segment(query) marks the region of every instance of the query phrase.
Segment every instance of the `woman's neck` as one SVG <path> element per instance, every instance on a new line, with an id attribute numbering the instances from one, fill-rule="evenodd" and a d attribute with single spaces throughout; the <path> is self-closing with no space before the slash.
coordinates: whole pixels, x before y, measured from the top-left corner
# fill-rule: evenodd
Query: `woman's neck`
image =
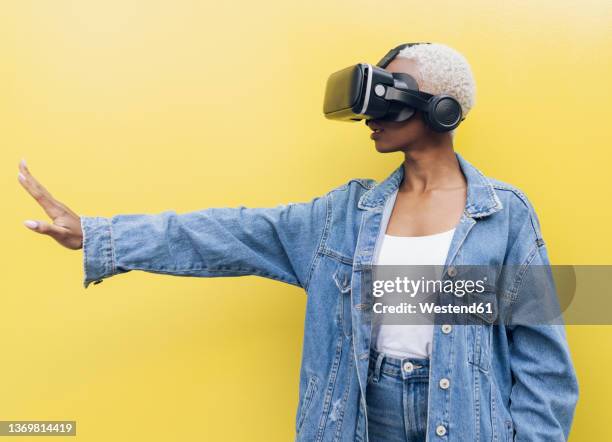
<path id="1" fill-rule="evenodd" d="M 399 187 L 399 192 L 413 192 L 420 193 L 433 190 L 459 188 L 466 186 L 466 182 L 458 161 L 452 147 L 441 147 L 435 148 L 405 151 L 404 170 L 404 178 Z"/>

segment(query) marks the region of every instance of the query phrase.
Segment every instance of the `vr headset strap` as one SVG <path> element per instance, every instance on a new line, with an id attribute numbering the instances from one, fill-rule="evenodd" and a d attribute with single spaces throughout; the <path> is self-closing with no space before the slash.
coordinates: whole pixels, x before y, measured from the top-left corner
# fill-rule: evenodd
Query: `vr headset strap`
<path id="1" fill-rule="evenodd" d="M 397 101 L 420 110 L 427 110 L 429 100 L 433 95 L 421 91 L 401 90 L 392 87 L 388 87 L 384 98 L 391 101 Z"/>
<path id="2" fill-rule="evenodd" d="M 411 43 L 407 43 L 399 45 L 392 49 L 388 51 L 388 53 L 378 62 L 376 66 L 383 68 L 385 68 L 400 51 L 405 48 L 408 47 L 420 44 L 431 44 L 431 42 L 415 42 Z"/>

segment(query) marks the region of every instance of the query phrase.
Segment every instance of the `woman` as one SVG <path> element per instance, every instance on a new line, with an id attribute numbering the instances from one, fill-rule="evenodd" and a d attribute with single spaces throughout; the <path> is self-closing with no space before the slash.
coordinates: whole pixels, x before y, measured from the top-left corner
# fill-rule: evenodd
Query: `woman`
<path id="1" fill-rule="evenodd" d="M 53 224 L 27 220 L 26 227 L 49 236 L 70 249 L 83 249 L 86 288 L 110 276 L 135 270 L 175 275 L 207 277 L 257 275 L 302 287 L 308 295 L 296 425 L 296 441 L 458 441 L 501 440 L 531 441 L 567 439 L 577 398 L 577 383 L 563 327 L 492 324 L 487 315 L 475 315 L 471 324 L 387 325 L 371 314 L 372 301 L 361 278 L 374 264 L 444 265 L 446 278 L 453 279 L 462 264 L 487 264 L 548 265 L 548 256 L 535 211 L 523 192 L 512 185 L 487 177 L 453 149 L 453 132 L 436 132 L 430 128 L 418 110 L 405 122 L 367 120 L 378 153 L 403 152 L 404 160 L 383 182 L 356 178 L 310 201 L 267 208 L 209 208 L 181 215 L 169 210 L 158 214 L 117 215 L 111 218 L 79 216 L 44 190 L 21 162 L 19 180 L 53 220 Z M 433 94 L 446 93 L 458 99 L 465 117 L 474 103 L 474 83 L 468 63 L 458 52 L 442 44 L 416 44 L 402 50 L 385 68 L 390 72 L 405 72 L 417 79 L 419 89 Z M 515 300 L 528 297 L 528 284 L 515 284 L 521 275 L 516 275 L 498 290 L 510 293 Z"/>

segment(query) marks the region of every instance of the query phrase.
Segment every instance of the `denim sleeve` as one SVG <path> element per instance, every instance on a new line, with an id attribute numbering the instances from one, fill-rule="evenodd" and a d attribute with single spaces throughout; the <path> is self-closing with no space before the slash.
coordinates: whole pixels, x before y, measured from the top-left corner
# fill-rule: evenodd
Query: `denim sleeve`
<path id="1" fill-rule="evenodd" d="M 511 394 L 510 408 L 515 430 L 515 441 L 527 442 L 546 441 L 566 441 L 568 438 L 578 397 L 578 384 L 567 341 L 564 324 L 546 324 L 543 320 L 541 324 L 537 322 L 508 326 L 510 359 L 513 382 Z M 518 303 L 525 297 L 525 304 L 532 308 L 541 309 L 552 308 L 550 302 L 555 302 L 544 298 L 554 292 L 554 282 L 550 279 L 542 277 L 542 271 L 528 271 L 523 274 L 518 293 Z M 537 226 L 535 232 L 530 223 L 526 223 L 521 241 L 529 245 L 525 250 L 527 255 L 523 262 L 523 266 L 537 266 L 545 269 L 550 267 L 545 244 L 539 233 L 539 224 L 536 214 L 531 212 L 531 222 Z"/>
<path id="2" fill-rule="evenodd" d="M 134 270 L 181 276 L 212 277 L 256 275 L 307 288 L 317 249 L 328 222 L 328 194 L 306 202 L 285 204 L 264 208 L 251 208 L 243 206 L 224 208 L 210 208 L 182 214 L 170 210 L 155 214 L 120 214 L 110 218 L 80 216 L 83 236 L 84 287 L 114 275 Z"/>

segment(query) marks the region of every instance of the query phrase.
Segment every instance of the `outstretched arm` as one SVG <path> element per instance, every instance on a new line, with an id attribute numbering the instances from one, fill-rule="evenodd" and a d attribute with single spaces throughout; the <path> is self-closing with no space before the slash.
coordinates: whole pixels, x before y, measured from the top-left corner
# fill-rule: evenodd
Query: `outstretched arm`
<path id="1" fill-rule="evenodd" d="M 117 215 L 110 218 L 81 216 L 81 223 L 84 234 L 84 252 L 85 286 L 116 274 L 134 270 L 183 276 L 213 277 L 255 275 L 270 278 L 306 288 L 308 284 L 318 245 L 323 234 L 327 215 L 327 197 L 318 197 L 308 202 L 294 203 L 267 208 L 250 208 L 243 206 L 228 208 L 210 208 L 183 214 L 168 210 L 158 214 L 135 214 Z"/>
<path id="2" fill-rule="evenodd" d="M 108 277 L 133 270 L 175 275 L 208 277 L 256 275 L 289 283 L 307 289 L 318 248 L 329 223 L 329 193 L 306 202 L 285 204 L 267 208 L 250 208 L 243 206 L 228 208 L 210 208 L 183 214 L 168 210 L 158 214 L 131 214 L 117 215 L 109 218 L 80 216 L 56 199 L 35 179 L 22 160 L 19 166 L 19 181 L 51 218 L 53 223 L 27 220 L 25 224 L 32 230 L 51 237 L 65 247 L 76 250 L 83 248 L 84 266 L 84 284 L 86 288 L 93 282 L 97 283 Z"/>

